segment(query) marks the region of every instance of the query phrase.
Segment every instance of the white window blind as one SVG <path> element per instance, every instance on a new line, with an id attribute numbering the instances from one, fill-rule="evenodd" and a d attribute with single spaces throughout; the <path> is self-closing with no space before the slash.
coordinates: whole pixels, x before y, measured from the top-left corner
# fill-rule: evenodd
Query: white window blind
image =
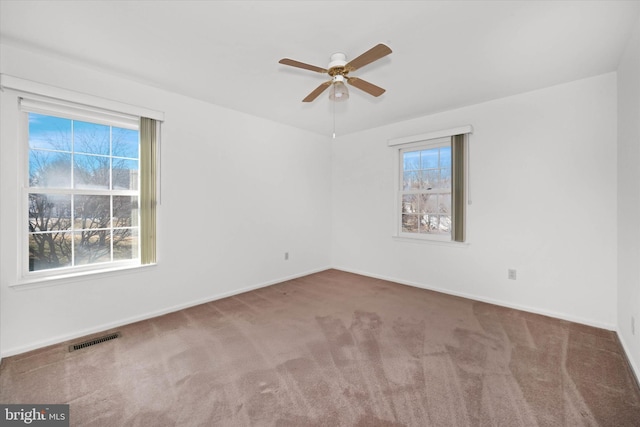
<path id="1" fill-rule="evenodd" d="M 81 105 L 69 102 L 31 95 L 27 97 L 20 98 L 20 105 L 22 111 L 67 118 L 77 120 L 83 120 L 89 122 L 129 129 L 138 129 L 139 123 L 139 117 L 89 106 Z"/>
<path id="2" fill-rule="evenodd" d="M 53 86 L 5 74 L 0 74 L 0 89 L 11 89 L 22 93 L 25 98 L 29 97 L 42 97 L 39 99 L 57 100 L 61 100 L 83 106 L 90 106 L 112 112 L 119 112 L 125 115 L 130 115 L 136 117 L 146 117 L 160 122 L 164 122 L 164 112 L 148 108 L 121 102 L 84 93 Z"/>

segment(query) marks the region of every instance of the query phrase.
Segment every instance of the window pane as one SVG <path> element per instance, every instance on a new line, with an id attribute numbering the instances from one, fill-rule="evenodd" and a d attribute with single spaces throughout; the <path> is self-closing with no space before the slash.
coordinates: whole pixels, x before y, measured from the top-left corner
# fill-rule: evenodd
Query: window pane
<path id="1" fill-rule="evenodd" d="M 441 147 L 440 150 L 440 167 L 445 167 L 450 168 L 451 166 L 451 147 L 447 146 L 448 147 Z"/>
<path id="2" fill-rule="evenodd" d="M 439 220 L 438 215 L 427 214 L 429 215 L 425 215 L 421 217 L 421 222 L 420 233 L 433 233 L 438 231 L 439 224 Z"/>
<path id="3" fill-rule="evenodd" d="M 403 170 L 408 171 L 416 170 L 420 169 L 420 151 L 413 151 L 411 152 L 405 152 L 403 155 Z"/>
<path id="4" fill-rule="evenodd" d="M 29 113 L 29 148 L 34 149 L 41 149 L 65 151 L 71 151 L 71 120 L 32 113 Z"/>
<path id="5" fill-rule="evenodd" d="M 110 230 L 86 230 L 74 233 L 74 259 L 75 265 L 81 265 L 111 261 Z"/>
<path id="6" fill-rule="evenodd" d="M 430 149 L 421 151 L 421 169 L 436 168 L 439 166 L 438 159 L 439 148 Z"/>
<path id="7" fill-rule="evenodd" d="M 440 181 L 436 188 L 450 188 L 451 186 L 451 169 L 452 168 L 448 167 L 440 170 Z"/>
<path id="8" fill-rule="evenodd" d="M 402 214 L 402 231 L 405 232 L 418 233 L 418 228 L 419 216 L 411 214 Z"/>
<path id="9" fill-rule="evenodd" d="M 113 237 L 113 254 L 114 260 L 129 260 L 138 258 L 139 248 L 138 249 L 139 241 L 137 229 L 120 229 L 114 230 Z"/>
<path id="10" fill-rule="evenodd" d="M 447 216 L 441 215 L 439 219 L 439 224 L 440 230 L 439 228 L 440 233 L 445 234 L 447 234 L 451 232 L 451 216 Z"/>
<path id="11" fill-rule="evenodd" d="M 30 193 L 28 197 L 29 209 L 29 232 L 52 231 L 56 231 L 69 229 L 71 225 L 71 195 L 51 195 L 35 193 Z"/>
<path id="12" fill-rule="evenodd" d="M 426 210 L 427 202 L 431 197 L 437 197 L 436 195 L 426 194 L 422 194 L 416 195 L 419 201 L 418 209 L 415 211 L 421 214 L 424 214 L 428 212 Z"/>
<path id="13" fill-rule="evenodd" d="M 79 121 L 74 121 L 73 132 L 74 130 L 74 152 L 91 154 L 110 155 L 110 127 L 105 125 L 90 123 Z"/>
<path id="14" fill-rule="evenodd" d="M 29 183 L 30 187 L 58 188 L 71 188 L 71 154 L 65 153 L 36 150 L 30 150 L 29 155 Z"/>
<path id="15" fill-rule="evenodd" d="M 451 193 L 441 193 L 443 194 L 439 194 L 438 202 L 439 202 L 438 212 L 440 213 L 447 214 L 451 215 Z"/>
<path id="16" fill-rule="evenodd" d="M 114 158 L 113 161 L 112 171 L 113 183 L 113 189 L 138 190 L 138 160 L 130 160 Z"/>
<path id="17" fill-rule="evenodd" d="M 420 213 L 438 213 L 438 194 L 424 194 L 422 200 L 420 208 Z"/>
<path id="18" fill-rule="evenodd" d="M 404 213 L 414 213 L 418 212 L 418 207 L 419 203 L 418 199 L 419 195 L 409 194 L 411 195 L 403 195 L 403 202 L 402 211 Z"/>
<path id="19" fill-rule="evenodd" d="M 74 187 L 85 189 L 109 189 L 109 179 L 110 161 L 109 157 L 76 154 L 74 157 Z"/>
<path id="20" fill-rule="evenodd" d="M 139 132 L 136 130 L 132 130 L 114 127 L 112 130 L 112 154 L 113 156 L 137 159 L 139 158 Z"/>
<path id="21" fill-rule="evenodd" d="M 74 211 L 75 215 L 74 222 L 74 228 L 78 230 L 85 229 L 106 228 L 110 226 L 110 196 L 86 195 L 76 195 L 74 198 Z"/>
<path id="22" fill-rule="evenodd" d="M 71 240 L 70 233 L 57 233 L 37 233 L 29 235 L 29 271 L 35 271 L 71 266 Z"/>
<path id="23" fill-rule="evenodd" d="M 422 171 L 421 189 L 425 190 L 429 190 L 440 187 L 440 169 L 432 169 L 428 170 Z"/>
<path id="24" fill-rule="evenodd" d="M 138 226 L 138 219 L 139 215 L 138 210 L 138 197 L 134 196 L 113 196 L 113 215 L 114 227 L 125 227 Z"/>
<path id="25" fill-rule="evenodd" d="M 407 172 L 404 172 L 403 177 L 403 189 L 405 190 L 416 189 L 420 189 L 421 176 L 421 172 L 417 171 L 411 171 Z"/>

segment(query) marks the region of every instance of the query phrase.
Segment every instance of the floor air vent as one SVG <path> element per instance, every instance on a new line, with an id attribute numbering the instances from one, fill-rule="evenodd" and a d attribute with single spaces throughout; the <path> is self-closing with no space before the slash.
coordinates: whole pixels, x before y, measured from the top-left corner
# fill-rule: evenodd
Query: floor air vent
<path id="1" fill-rule="evenodd" d="M 76 344 L 70 345 L 68 350 L 71 352 L 78 350 L 108 341 L 115 339 L 121 336 L 121 332 L 117 332 L 111 334 L 96 338 Z"/>

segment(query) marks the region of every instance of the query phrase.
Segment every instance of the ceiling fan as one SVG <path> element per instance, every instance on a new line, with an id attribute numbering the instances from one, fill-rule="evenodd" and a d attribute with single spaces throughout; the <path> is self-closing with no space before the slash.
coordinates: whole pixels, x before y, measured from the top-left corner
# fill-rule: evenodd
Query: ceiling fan
<path id="1" fill-rule="evenodd" d="M 286 65 L 313 71 L 320 73 L 326 73 L 332 78 L 320 85 L 302 100 L 305 102 L 310 102 L 314 100 L 323 92 L 328 88 L 331 87 L 329 98 L 334 101 L 342 101 L 348 99 L 348 89 L 344 83 L 345 81 L 351 85 L 375 97 L 382 95 L 386 90 L 357 77 L 348 76 L 350 72 L 355 71 L 393 52 L 389 47 L 383 44 L 379 44 L 347 63 L 345 53 L 335 53 L 331 55 L 330 62 L 327 69 L 307 64 L 287 58 L 280 59 L 279 63 Z"/>

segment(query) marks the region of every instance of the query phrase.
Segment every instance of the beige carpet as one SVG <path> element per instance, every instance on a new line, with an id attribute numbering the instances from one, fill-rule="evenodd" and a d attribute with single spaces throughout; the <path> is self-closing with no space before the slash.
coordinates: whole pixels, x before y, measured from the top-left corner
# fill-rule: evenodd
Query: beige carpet
<path id="1" fill-rule="evenodd" d="M 65 346 L 56 346 L 5 359 L 0 369 L 0 403 L 70 403 L 71 426 L 556 426 L 640 426 L 640 394 L 615 333 L 608 331 L 333 270 L 323 272 L 117 329 L 123 337 L 70 353 Z"/>

